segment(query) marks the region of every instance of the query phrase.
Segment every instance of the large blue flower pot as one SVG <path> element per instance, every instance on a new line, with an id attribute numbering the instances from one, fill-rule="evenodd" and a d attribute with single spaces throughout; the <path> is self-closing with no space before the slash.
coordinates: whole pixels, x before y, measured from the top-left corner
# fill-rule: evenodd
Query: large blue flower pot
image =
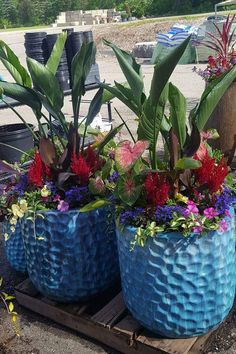
<path id="1" fill-rule="evenodd" d="M 162 336 L 172 338 L 183 338 L 202 335 L 221 323 L 228 314 L 233 304 L 235 293 L 235 239 L 233 222 L 228 231 L 223 234 L 212 232 L 205 236 L 193 234 L 186 238 L 180 233 L 165 233 L 159 234 L 154 238 L 149 238 L 144 248 L 136 246 L 134 251 L 130 251 L 130 241 L 134 238 L 136 229 L 129 227 L 122 231 L 117 230 L 121 277 L 124 300 L 133 317 L 148 329 Z"/>
<path id="2" fill-rule="evenodd" d="M 22 221 L 22 226 L 24 233 L 24 240 L 26 252 L 26 259 L 29 276 L 35 287 L 45 296 L 59 302 L 72 302 L 81 300 L 85 300 L 107 289 L 116 281 L 119 276 L 119 268 L 115 230 L 114 214 L 109 207 L 106 207 L 85 213 L 80 213 L 78 209 L 65 212 L 53 211 L 42 213 L 43 217 L 36 217 L 35 222 L 35 230 L 33 222 L 26 219 Z"/>
<path id="3" fill-rule="evenodd" d="M 5 242 L 5 247 L 6 257 L 8 261 L 13 269 L 19 272 L 26 273 L 27 271 L 26 261 L 25 254 L 24 246 L 21 229 L 20 225 L 21 224 L 17 223 L 14 233 L 10 229 L 10 225 L 6 222 L 4 222 L 2 227 L 3 235 L 6 233 L 8 234 L 8 238 Z"/>

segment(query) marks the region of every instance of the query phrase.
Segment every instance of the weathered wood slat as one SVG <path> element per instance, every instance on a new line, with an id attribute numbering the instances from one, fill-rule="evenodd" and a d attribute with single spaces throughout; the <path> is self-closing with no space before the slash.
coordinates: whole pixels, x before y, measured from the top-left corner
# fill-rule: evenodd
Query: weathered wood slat
<path id="1" fill-rule="evenodd" d="M 87 303 L 61 304 L 45 298 L 34 288 L 29 280 L 28 280 L 17 286 L 15 290 L 16 298 L 19 304 L 56 322 L 103 343 L 125 354 L 199 354 L 203 353 L 203 349 L 211 334 L 211 333 L 198 338 L 180 339 L 161 339 L 144 329 L 128 312 L 124 304 L 123 298 L 121 293 L 113 297 L 109 291 L 103 296 L 99 296 Z"/>
<path id="2" fill-rule="evenodd" d="M 144 330 L 141 334 L 141 335 L 137 337 L 137 342 L 140 342 L 144 344 L 153 348 L 156 348 L 163 351 L 164 353 L 171 354 L 187 354 L 193 346 L 197 339 L 197 337 L 190 338 L 184 339 L 160 339 L 156 337 L 150 332 L 146 330 Z"/>
<path id="3" fill-rule="evenodd" d="M 124 316 L 127 311 L 123 298 L 122 294 L 121 292 L 117 295 L 104 307 L 101 310 L 91 317 L 91 320 L 105 327 L 111 328 L 114 324 L 118 322 L 122 316 Z"/>

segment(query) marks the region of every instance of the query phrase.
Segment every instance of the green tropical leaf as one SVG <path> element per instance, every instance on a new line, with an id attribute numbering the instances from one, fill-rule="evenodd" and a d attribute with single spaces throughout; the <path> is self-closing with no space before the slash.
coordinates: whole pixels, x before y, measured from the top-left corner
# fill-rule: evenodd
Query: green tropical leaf
<path id="1" fill-rule="evenodd" d="M 142 94 L 144 90 L 144 84 L 143 79 L 141 75 L 141 67 L 130 54 L 122 50 L 115 45 L 108 41 L 104 40 L 104 42 L 107 46 L 111 47 L 115 54 L 119 63 L 120 67 L 126 78 L 135 98 L 135 101 L 137 105 L 141 108 L 141 102 Z"/>
<path id="2" fill-rule="evenodd" d="M 0 88 L 4 91 L 5 95 L 14 99 L 23 104 L 28 106 L 33 109 L 38 117 L 41 116 L 41 111 L 42 105 L 39 99 L 33 89 L 25 87 L 16 83 L 10 83 L 2 81 L 0 81 Z"/>
<path id="3" fill-rule="evenodd" d="M 0 59 L 8 71 L 12 76 L 16 82 L 17 83 L 27 87 L 32 87 L 32 81 L 30 76 L 26 69 L 22 66 L 18 58 L 11 49 L 6 43 L 0 40 Z"/>
<path id="4" fill-rule="evenodd" d="M 117 186 L 117 191 L 120 198 L 124 203 L 130 206 L 134 205 L 135 203 L 138 199 L 141 193 L 142 189 L 142 185 L 137 184 L 136 180 L 131 176 L 127 176 L 125 177 L 121 177 L 118 179 Z"/>
<path id="5" fill-rule="evenodd" d="M 182 93 L 180 92 L 178 88 L 171 83 L 169 83 L 169 91 L 170 113 L 170 121 L 172 125 L 174 132 L 178 139 L 181 149 L 182 149 L 185 143 L 186 139 L 186 100 Z"/>
<path id="6" fill-rule="evenodd" d="M 88 212 L 111 204 L 109 201 L 100 199 L 101 200 L 96 200 L 89 203 L 80 209 L 80 212 Z"/>
<path id="7" fill-rule="evenodd" d="M 65 32 L 64 32 L 59 35 L 48 60 L 46 66 L 52 73 L 54 75 L 56 74 L 64 48 L 67 37 L 67 33 Z"/>
<path id="8" fill-rule="evenodd" d="M 175 166 L 175 170 L 195 169 L 201 167 L 201 162 L 197 160 L 195 160 L 191 158 L 185 157 L 186 158 L 179 159 L 176 164 Z"/>
<path id="9" fill-rule="evenodd" d="M 73 86 L 72 84 L 72 101 L 75 123 L 76 128 L 78 124 L 78 120 L 81 96 L 85 95 L 85 82 L 94 61 L 95 60 L 96 50 L 94 43 L 92 42 L 87 44 L 83 43 L 81 50 L 77 53 L 73 59 L 72 63 L 71 72 Z"/>
<path id="10" fill-rule="evenodd" d="M 57 110 L 61 110 L 64 102 L 64 96 L 57 79 L 49 69 L 40 63 L 35 60 L 31 58 L 27 58 L 27 64 L 34 84 L 37 90 L 41 91 L 45 96 L 52 107 Z"/>
<path id="11" fill-rule="evenodd" d="M 86 118 L 85 125 L 86 127 L 90 125 L 93 121 L 96 116 L 100 111 L 102 104 L 103 92 L 103 88 L 100 88 L 92 100 L 90 104 L 88 113 Z"/>
<path id="12" fill-rule="evenodd" d="M 202 95 L 199 105 L 193 113 L 191 118 L 193 122 L 195 122 L 197 126 L 200 131 L 204 128 L 209 118 L 213 112 L 222 97 L 228 88 L 236 78 L 236 65 L 230 71 L 224 74 L 219 78 L 212 81 L 206 88 Z"/>
<path id="13" fill-rule="evenodd" d="M 187 39 L 173 50 L 171 52 L 155 65 L 153 78 L 152 80 L 149 98 L 150 102 L 152 106 L 156 107 L 159 101 L 161 95 L 170 77 L 176 66 L 183 54 L 190 40 L 190 35 Z"/>
<path id="14" fill-rule="evenodd" d="M 124 123 L 121 124 L 110 131 L 105 137 L 103 141 L 99 144 L 98 149 L 98 154 L 100 154 L 100 153 L 104 148 L 117 134 L 122 128 L 124 125 Z"/>

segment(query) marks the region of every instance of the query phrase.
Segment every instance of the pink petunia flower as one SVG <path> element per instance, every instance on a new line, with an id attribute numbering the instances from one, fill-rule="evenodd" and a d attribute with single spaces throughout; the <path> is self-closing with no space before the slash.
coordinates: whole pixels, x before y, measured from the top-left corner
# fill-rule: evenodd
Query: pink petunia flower
<path id="1" fill-rule="evenodd" d="M 57 211 L 58 210 L 62 212 L 68 211 L 69 209 L 69 204 L 63 200 L 61 200 L 58 205 L 57 207 Z"/>
<path id="2" fill-rule="evenodd" d="M 187 207 L 184 212 L 184 216 L 187 217 L 192 213 L 193 214 L 197 215 L 199 212 L 199 210 L 196 205 L 193 201 L 189 200 L 187 204 Z"/>
<path id="3" fill-rule="evenodd" d="M 212 219 L 220 214 L 212 207 L 208 208 L 207 207 L 204 211 L 204 216 L 208 219 Z"/>
<path id="4" fill-rule="evenodd" d="M 222 233 L 227 231 L 229 226 L 229 223 L 224 219 L 220 221 L 219 224 L 219 231 L 222 232 Z"/>

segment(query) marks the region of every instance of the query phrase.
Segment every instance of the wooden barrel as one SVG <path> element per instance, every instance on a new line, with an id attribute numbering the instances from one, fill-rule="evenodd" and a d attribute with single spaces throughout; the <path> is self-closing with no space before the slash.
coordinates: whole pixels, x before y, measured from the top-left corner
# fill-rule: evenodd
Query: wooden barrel
<path id="1" fill-rule="evenodd" d="M 236 82 L 234 82 L 228 89 L 223 96 L 219 102 L 213 113 L 206 124 L 205 129 L 213 128 L 217 130 L 221 138 L 214 140 L 210 141 L 210 145 L 214 148 L 220 149 L 227 157 L 235 146 L 236 138 Z"/>

